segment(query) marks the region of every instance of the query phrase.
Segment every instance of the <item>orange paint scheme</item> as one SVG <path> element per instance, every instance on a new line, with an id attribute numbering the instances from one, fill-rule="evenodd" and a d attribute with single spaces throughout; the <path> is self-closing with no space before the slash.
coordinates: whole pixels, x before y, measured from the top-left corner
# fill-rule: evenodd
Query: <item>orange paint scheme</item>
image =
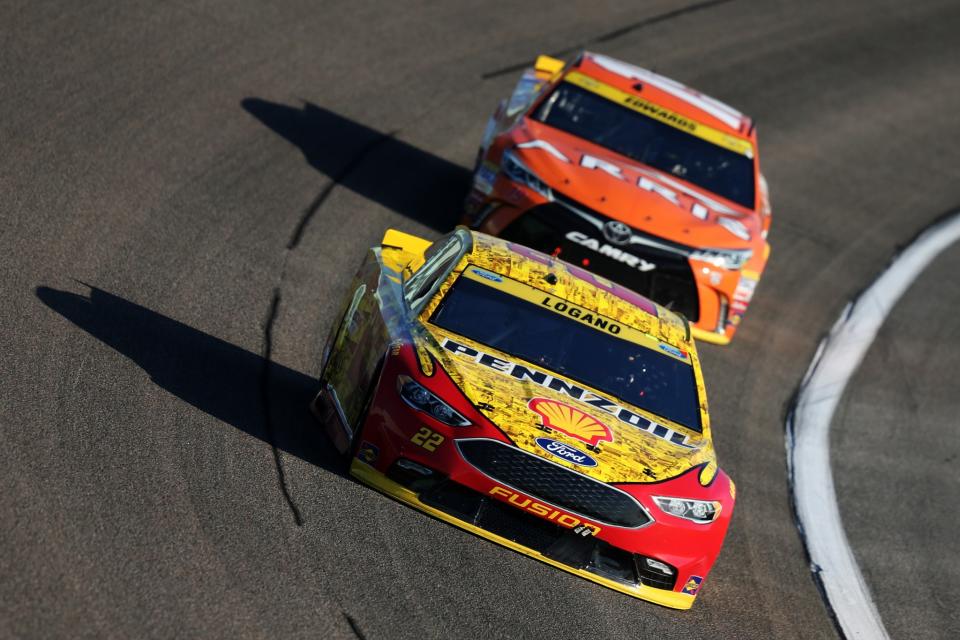
<path id="1" fill-rule="evenodd" d="M 664 77 L 604 56 L 587 53 L 560 70 L 544 58 L 523 75 L 510 101 L 504 101 L 488 125 L 479 153 L 472 191 L 467 200 L 464 224 L 536 248 L 623 284 L 688 317 L 698 339 L 725 345 L 734 336 L 771 252 L 766 240 L 771 218 L 766 184 L 760 172 L 756 129 L 751 120 L 730 107 Z M 647 142 L 642 154 L 625 155 L 631 142 L 625 131 L 604 129 L 611 118 L 633 119 L 636 127 L 652 127 L 667 134 L 669 141 Z M 552 121 L 550 114 L 578 108 L 576 100 L 605 107 L 606 122 L 592 123 L 588 118 L 602 112 L 585 107 L 567 128 Z M 580 127 L 596 133 L 592 140 L 571 130 Z"/>

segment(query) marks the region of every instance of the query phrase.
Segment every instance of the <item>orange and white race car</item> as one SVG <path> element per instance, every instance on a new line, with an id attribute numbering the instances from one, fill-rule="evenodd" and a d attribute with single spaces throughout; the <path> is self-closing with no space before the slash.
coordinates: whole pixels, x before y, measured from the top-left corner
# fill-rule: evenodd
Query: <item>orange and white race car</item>
<path id="1" fill-rule="evenodd" d="M 584 53 L 569 64 L 543 55 L 523 74 L 511 98 L 502 102 L 486 127 L 463 220 L 468 226 L 543 251 L 628 287 L 689 318 L 696 338 L 724 345 L 731 340 L 749 304 L 770 252 L 767 236 L 771 218 L 766 183 L 760 171 L 755 123 L 730 106 L 653 72 L 598 54 Z"/>

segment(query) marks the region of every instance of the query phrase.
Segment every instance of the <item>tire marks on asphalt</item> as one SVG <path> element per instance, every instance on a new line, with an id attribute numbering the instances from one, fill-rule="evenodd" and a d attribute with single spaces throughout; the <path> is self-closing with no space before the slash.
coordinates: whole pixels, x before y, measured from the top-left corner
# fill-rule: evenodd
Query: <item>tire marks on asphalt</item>
<path id="1" fill-rule="evenodd" d="M 581 50 L 593 44 L 605 43 L 620 38 L 640 29 L 671 20 L 678 17 L 728 3 L 734 0 L 707 0 L 688 6 L 658 14 L 586 40 L 579 44 L 554 51 L 547 55 L 559 58 Z M 481 79 L 486 80 L 514 73 L 531 65 L 531 59 L 519 62 L 481 74 Z"/>
<path id="2" fill-rule="evenodd" d="M 271 389 L 271 380 L 273 340 L 273 329 L 279 314 L 290 255 L 297 249 L 306 230 L 317 213 L 334 189 L 362 164 L 365 159 L 379 147 L 396 136 L 397 131 L 380 134 L 368 141 L 344 164 L 340 170 L 331 176 L 329 181 L 305 209 L 299 217 L 284 251 L 278 276 L 274 287 L 263 327 L 262 351 L 263 365 L 260 377 L 260 389 L 264 418 L 264 431 L 270 445 L 280 490 L 297 526 L 302 526 L 304 522 L 302 514 L 293 497 L 287 480 L 281 451 L 278 446 L 273 416 L 273 409 Z M 350 627 L 357 631 L 354 622 L 347 616 Z"/>

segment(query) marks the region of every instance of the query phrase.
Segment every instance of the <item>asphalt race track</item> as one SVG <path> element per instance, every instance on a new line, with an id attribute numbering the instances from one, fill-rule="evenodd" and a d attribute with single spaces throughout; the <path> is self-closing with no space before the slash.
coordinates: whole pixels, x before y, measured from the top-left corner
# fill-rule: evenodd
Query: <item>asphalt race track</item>
<path id="1" fill-rule="evenodd" d="M 930 265 L 890 316 L 865 359 L 835 417 L 832 448 L 835 464 L 839 503 L 851 542 L 891 637 L 916 638 L 954 637 L 960 627 L 960 614 L 955 606 L 960 600 L 960 522 L 955 505 L 960 489 L 960 476 L 956 473 L 960 436 L 956 428 L 957 376 L 960 371 L 960 327 L 955 314 L 941 311 L 960 308 L 960 285 L 954 276 L 960 266 L 960 247 L 953 247 Z M 876 474 L 888 477 L 888 489 L 877 491 Z"/>
<path id="2" fill-rule="evenodd" d="M 0 308 L 0 637 L 262 637 L 463 638 L 486 637 L 831 638 L 835 629 L 810 575 L 792 516 L 785 474 L 783 415 L 820 339 L 844 306 L 923 226 L 960 204 L 960 5 L 955 2 L 652 2 L 500 3 L 398 3 L 206 0 L 202 2 L 3 2 L 0 11 L 0 269 L 4 304 Z M 718 454 L 738 486 L 738 505 L 724 551 L 691 612 L 677 612 L 632 599 L 526 558 L 401 506 L 347 478 L 306 409 L 335 307 L 365 249 L 378 242 L 386 226 L 434 236 L 455 224 L 485 119 L 534 55 L 585 46 L 654 69 L 731 103 L 759 120 L 760 149 L 774 204 L 771 263 L 732 347 L 701 346 Z M 834 469 L 848 533 L 892 637 L 960 637 L 957 549 L 957 248 L 932 266 L 894 312 L 851 388 L 834 431 Z M 903 424 L 922 424 L 911 439 Z"/>

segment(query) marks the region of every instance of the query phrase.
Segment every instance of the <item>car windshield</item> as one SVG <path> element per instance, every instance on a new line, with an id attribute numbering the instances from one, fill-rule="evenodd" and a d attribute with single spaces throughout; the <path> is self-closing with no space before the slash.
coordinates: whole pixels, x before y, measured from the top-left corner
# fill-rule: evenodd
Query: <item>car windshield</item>
<path id="1" fill-rule="evenodd" d="M 430 322 L 436 326 L 539 366 L 551 372 L 581 383 L 691 429 L 701 432 L 698 394 L 693 367 L 688 363 L 647 347 L 615 336 L 562 314 L 461 275 L 432 314 Z"/>
<path id="2" fill-rule="evenodd" d="M 561 83 L 549 98 L 544 100 L 533 115 L 533 119 L 685 180 L 748 208 L 753 208 L 755 199 L 753 162 L 750 158 L 719 146 L 613 102 L 601 96 L 569 83 Z"/>

